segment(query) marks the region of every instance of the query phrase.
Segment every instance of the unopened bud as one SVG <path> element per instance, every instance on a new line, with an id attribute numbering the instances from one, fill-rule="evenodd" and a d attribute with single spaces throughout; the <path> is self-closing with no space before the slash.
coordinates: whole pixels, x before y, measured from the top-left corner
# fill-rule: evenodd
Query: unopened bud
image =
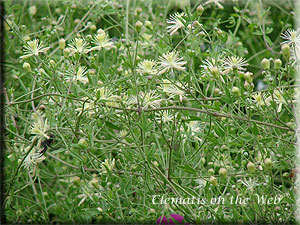
<path id="1" fill-rule="evenodd" d="M 246 90 L 250 88 L 251 86 L 246 80 L 244 83 L 244 87 Z"/>
<path id="2" fill-rule="evenodd" d="M 93 178 L 90 182 L 90 183 L 93 187 L 97 189 L 98 187 L 98 180 L 95 178 Z"/>
<path id="3" fill-rule="evenodd" d="M 261 62 L 262 67 L 266 70 L 269 70 L 270 68 L 270 61 L 268 59 L 264 58 Z"/>
<path id="4" fill-rule="evenodd" d="M 220 168 L 219 173 L 219 175 L 223 177 L 223 178 L 227 178 L 228 172 L 227 173 L 227 169 L 223 168 Z"/>
<path id="5" fill-rule="evenodd" d="M 70 53 L 70 52 L 69 48 L 65 48 L 63 51 L 63 54 L 65 58 L 69 57 Z"/>
<path id="6" fill-rule="evenodd" d="M 55 67 L 56 64 L 54 60 L 50 60 L 50 63 L 51 67 Z"/>
<path id="7" fill-rule="evenodd" d="M 210 178 L 210 182 L 213 186 L 217 186 L 218 185 L 216 177 L 212 176 Z"/>
<path id="8" fill-rule="evenodd" d="M 276 59 L 274 62 L 274 69 L 279 70 L 281 68 L 282 62 L 280 59 Z"/>
<path id="9" fill-rule="evenodd" d="M 29 10 L 29 14 L 32 16 L 36 14 L 37 12 L 37 7 L 34 5 L 30 7 Z"/>
<path id="10" fill-rule="evenodd" d="M 87 141 L 83 138 L 82 138 L 78 141 L 78 145 L 83 148 L 88 146 L 88 145 Z"/>
<path id="11" fill-rule="evenodd" d="M 201 26 L 201 25 L 196 19 L 194 22 L 193 20 L 192 26 L 196 28 L 202 27 Z"/>
<path id="12" fill-rule="evenodd" d="M 214 95 L 217 96 L 220 94 L 220 89 L 219 88 L 215 88 L 214 91 Z"/>
<path id="13" fill-rule="evenodd" d="M 150 30 L 154 29 L 153 28 L 153 26 L 151 22 L 149 21 L 145 21 L 145 27 Z"/>
<path id="14" fill-rule="evenodd" d="M 214 175 L 215 172 L 213 168 L 210 168 L 208 171 L 209 176 L 210 175 Z"/>
<path id="15" fill-rule="evenodd" d="M 198 16 L 201 16 L 203 14 L 204 10 L 203 6 L 200 4 L 196 9 Z"/>
<path id="16" fill-rule="evenodd" d="M 59 47 L 62 51 L 65 47 L 65 39 L 61 38 L 59 41 Z"/>
<path id="17" fill-rule="evenodd" d="M 78 186 L 80 186 L 80 177 L 76 176 L 74 176 L 71 181 L 73 183 Z"/>
<path id="18" fill-rule="evenodd" d="M 141 9 L 140 7 L 136 9 L 136 14 L 139 15 L 140 15 L 141 11 L 142 13 L 142 7 Z"/>
<path id="19" fill-rule="evenodd" d="M 244 78 L 248 83 L 252 83 L 253 79 L 252 74 L 251 72 L 248 72 L 244 73 Z"/>
<path id="20" fill-rule="evenodd" d="M 289 59 L 290 57 L 290 46 L 287 44 L 283 44 L 281 47 L 282 53 L 285 58 L 285 59 Z"/>
<path id="21" fill-rule="evenodd" d="M 252 162 L 248 162 L 247 167 L 247 168 L 251 173 L 255 171 L 255 169 L 256 169 L 254 164 Z"/>
<path id="22" fill-rule="evenodd" d="M 137 33 L 140 33 L 143 25 L 142 22 L 138 21 L 137 21 L 135 25 L 135 26 Z"/>
<path id="23" fill-rule="evenodd" d="M 272 160 L 270 158 L 266 158 L 264 161 L 264 165 L 268 168 L 271 168 L 272 166 Z"/>
<path id="24" fill-rule="evenodd" d="M 29 63 L 25 62 L 23 64 L 23 70 L 24 68 L 27 72 L 31 72 L 31 67 Z"/>
<path id="25" fill-rule="evenodd" d="M 92 31 L 95 31 L 97 29 L 96 25 L 92 24 L 89 29 Z"/>
<path id="26" fill-rule="evenodd" d="M 234 86 L 232 89 L 232 94 L 238 97 L 240 96 L 240 91 L 238 87 Z"/>

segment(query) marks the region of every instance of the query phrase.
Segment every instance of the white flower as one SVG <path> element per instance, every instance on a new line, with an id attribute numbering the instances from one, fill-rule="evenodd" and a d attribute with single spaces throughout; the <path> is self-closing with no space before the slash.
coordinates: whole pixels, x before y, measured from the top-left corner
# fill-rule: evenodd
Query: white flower
<path id="1" fill-rule="evenodd" d="M 184 61 L 183 62 L 183 57 L 179 58 L 179 54 L 174 49 L 174 51 L 166 53 L 159 57 L 160 63 L 159 61 L 160 66 L 159 70 L 160 68 L 159 74 L 162 74 L 171 70 L 175 69 L 179 71 L 183 71 L 185 68 L 186 67 L 182 67 L 187 63 Z"/>
<path id="2" fill-rule="evenodd" d="M 102 30 L 100 30 L 95 36 L 92 42 L 97 46 L 91 48 L 90 50 L 92 51 L 95 50 L 99 50 L 99 51 L 103 48 L 110 50 L 111 48 L 115 48 L 115 47 L 114 43 L 110 40 L 107 34 Z"/>
<path id="3" fill-rule="evenodd" d="M 94 104 L 94 100 L 91 100 L 87 101 L 88 99 L 87 97 L 83 97 L 82 101 L 83 100 L 85 101 L 84 104 L 84 111 L 87 111 L 89 116 L 90 116 L 97 112 L 98 111 L 98 107 L 97 109 L 95 102 Z M 82 112 L 83 103 L 81 106 L 81 107 L 76 108 L 75 111 L 80 112 Z"/>
<path id="4" fill-rule="evenodd" d="M 115 95 L 113 95 L 111 90 L 110 90 L 106 87 L 102 87 L 98 89 L 96 89 L 96 93 L 97 99 L 105 101 L 108 106 L 116 106 L 118 105 L 116 101 L 119 97 Z"/>
<path id="5" fill-rule="evenodd" d="M 144 109 L 151 108 L 158 108 L 160 105 L 161 100 L 162 102 L 161 96 L 158 94 L 157 94 L 155 90 L 151 90 L 147 93 L 142 95 L 142 104 Z"/>
<path id="6" fill-rule="evenodd" d="M 82 186 L 83 194 L 77 195 L 78 198 L 81 198 L 81 200 L 78 205 L 79 206 L 88 198 L 92 201 L 98 202 L 98 200 L 101 196 L 101 193 L 99 193 L 99 190 L 94 188 L 90 181 L 87 186 L 86 184 L 83 188 Z M 104 188 L 101 186 L 99 186 L 99 189 L 101 190 Z M 96 192 L 94 191 L 96 190 Z"/>
<path id="7" fill-rule="evenodd" d="M 188 129 L 192 134 L 192 136 L 201 132 L 203 128 L 203 125 L 199 122 L 201 121 L 190 121 L 188 124 Z"/>
<path id="8" fill-rule="evenodd" d="M 156 66 L 156 62 L 153 60 L 144 60 L 138 64 L 138 67 L 137 72 L 141 74 L 143 74 L 156 75 L 158 71 L 157 72 Z"/>
<path id="9" fill-rule="evenodd" d="M 158 122 L 169 123 L 167 122 L 172 122 L 174 118 L 175 116 L 176 118 L 177 113 L 174 114 L 169 112 L 170 111 L 166 110 L 161 113 L 160 112 L 156 113 L 156 117 L 155 117 Z"/>
<path id="10" fill-rule="evenodd" d="M 207 74 L 212 74 L 212 70 L 213 68 L 217 68 L 221 74 L 221 69 L 218 64 L 218 60 L 217 60 L 213 58 L 209 57 L 202 61 L 203 63 L 204 64 L 199 67 L 201 67 L 205 70 L 203 71 L 202 72 L 202 76 L 205 76 Z"/>
<path id="11" fill-rule="evenodd" d="M 105 159 L 105 160 L 102 164 L 102 169 L 104 172 L 108 170 L 111 171 L 112 171 L 115 165 L 115 159 L 111 160 L 109 160 Z"/>
<path id="12" fill-rule="evenodd" d="M 88 77 L 87 79 L 86 75 L 89 70 L 84 66 L 79 66 L 76 72 L 74 72 L 75 68 L 74 67 L 70 67 L 72 68 L 66 73 L 70 76 L 66 78 L 67 83 L 68 82 L 70 82 L 70 80 L 75 79 L 73 80 L 78 81 L 84 84 L 85 84 L 89 82 Z M 71 79 L 72 75 L 73 77 L 75 73 L 75 77 Z"/>
<path id="13" fill-rule="evenodd" d="M 213 4 L 212 3 L 216 6 L 221 9 L 225 9 L 224 8 L 221 3 L 223 3 L 223 0 L 210 0 L 206 1 L 206 3 L 204 5 L 204 6 L 209 4 Z"/>
<path id="14" fill-rule="evenodd" d="M 47 52 L 47 50 L 51 47 L 44 47 L 44 46 L 41 41 L 40 45 L 38 39 L 33 39 L 35 40 L 29 41 L 27 42 L 25 46 L 24 44 L 24 53 L 27 54 L 20 57 L 21 59 L 30 57 L 34 55 L 37 56 L 40 54 L 38 53 L 43 53 Z"/>
<path id="15" fill-rule="evenodd" d="M 185 20 L 181 17 L 186 15 L 183 13 L 179 14 L 178 12 L 176 13 L 172 15 L 171 15 L 169 20 L 167 20 L 167 23 L 170 24 L 172 24 L 167 27 L 169 30 L 167 31 L 171 33 L 169 34 L 172 35 L 179 29 L 184 27 L 183 21 L 185 24 Z"/>
<path id="16" fill-rule="evenodd" d="M 48 122 L 47 118 L 46 120 L 42 120 L 41 118 L 38 118 L 31 127 L 30 133 L 38 135 L 41 137 L 45 137 L 45 138 L 49 139 L 49 137 L 46 133 L 46 132 L 49 128 Z"/>
<path id="17" fill-rule="evenodd" d="M 274 100 L 278 105 L 278 107 L 277 112 L 281 112 L 282 106 L 284 104 L 286 104 L 286 102 L 282 95 L 281 94 L 278 90 L 274 90 L 273 94 Z"/>
<path id="18" fill-rule="evenodd" d="M 165 92 L 171 98 L 175 98 L 173 97 L 179 96 L 180 103 L 182 100 L 185 95 L 184 89 L 184 87 L 181 83 L 177 82 L 174 84 L 173 84 L 169 81 L 165 79 L 164 79 L 162 84 L 163 92 Z"/>
<path id="19" fill-rule="evenodd" d="M 265 95 L 264 97 L 260 91 L 259 93 L 255 94 L 252 96 L 255 100 L 259 106 L 270 105 L 271 98 L 270 97 L 266 98 Z"/>
<path id="20" fill-rule="evenodd" d="M 228 57 L 224 59 L 223 66 L 223 68 L 226 70 L 223 72 L 227 73 L 234 70 L 241 71 L 246 69 L 244 68 L 242 68 L 248 65 L 246 60 L 244 58 L 237 56 L 228 56 Z"/>
<path id="21" fill-rule="evenodd" d="M 71 52 L 70 56 L 71 56 L 76 53 L 82 54 L 83 53 L 87 53 L 91 50 L 88 49 L 88 45 L 84 39 L 80 38 L 73 38 L 75 39 L 71 40 L 71 44 L 69 44 L 69 48 Z"/>
<path id="22" fill-rule="evenodd" d="M 206 185 L 207 182 L 204 180 L 200 178 L 195 180 L 195 182 L 199 185 L 194 188 L 196 189 L 203 189 Z"/>
<path id="23" fill-rule="evenodd" d="M 39 163 L 46 159 L 46 157 L 44 155 L 40 156 L 40 154 L 36 152 L 36 148 L 34 146 L 33 148 L 29 154 L 27 156 L 24 161 L 24 162 L 23 166 L 27 169 L 31 169 L 32 165 L 33 167 L 34 165 Z M 29 150 L 30 146 L 26 148 L 25 151 L 26 153 Z"/>
<path id="24" fill-rule="evenodd" d="M 159 94 L 157 94 L 155 90 L 151 90 L 146 94 L 142 92 L 141 91 L 139 101 L 143 109 L 152 108 L 157 108 L 160 106 L 160 102 L 163 101 L 163 100 Z M 128 98 L 127 104 L 132 105 L 138 105 L 137 96 L 132 96 Z"/>
<path id="25" fill-rule="evenodd" d="M 187 132 L 183 132 L 183 137 L 185 138 L 190 137 L 188 138 L 193 138 L 197 140 L 202 141 L 202 139 L 198 137 L 202 132 L 203 130 L 203 124 L 199 121 L 189 121 L 191 122 L 187 123 Z M 181 131 L 184 131 L 184 128 L 181 128 Z"/>
<path id="26" fill-rule="evenodd" d="M 295 31 L 295 30 L 290 28 L 288 29 L 281 34 L 281 38 L 286 40 L 281 43 L 282 44 L 287 44 L 293 47 L 296 46 L 298 46 L 299 48 L 300 42 L 300 28 Z"/>
<path id="27" fill-rule="evenodd" d="M 252 192 L 256 186 L 258 186 L 262 183 L 257 183 L 255 179 L 252 180 L 252 178 L 249 178 L 249 180 L 243 179 L 245 180 L 237 180 L 240 182 L 245 186 L 248 187 L 246 188 Z"/>
<path id="28" fill-rule="evenodd" d="M 142 36 L 144 40 L 145 41 L 141 42 L 141 45 L 144 47 L 152 46 L 154 44 L 152 40 L 151 39 L 152 37 L 153 36 L 145 33 L 143 34 L 142 35 Z"/>
<path id="29" fill-rule="evenodd" d="M 297 62 L 299 65 L 300 61 L 300 45 L 295 45 L 291 50 L 291 58 L 293 62 L 292 65 L 295 65 Z"/>

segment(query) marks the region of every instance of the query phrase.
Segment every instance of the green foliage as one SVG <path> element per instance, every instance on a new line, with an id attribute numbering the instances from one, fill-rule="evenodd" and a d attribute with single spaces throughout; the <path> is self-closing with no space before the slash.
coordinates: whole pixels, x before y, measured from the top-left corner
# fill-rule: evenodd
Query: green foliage
<path id="1" fill-rule="evenodd" d="M 224 4 L 220 1 L 202 1 L 203 11 L 197 1 L 166 0 L 138 1 L 6 1 L 6 81 L 6 122 L 7 132 L 5 170 L 7 190 L 6 194 L 5 211 L 9 223 L 153 223 L 161 216 L 176 213 L 184 216 L 186 222 L 193 223 L 211 222 L 278 223 L 295 222 L 294 213 L 295 202 L 293 169 L 296 140 L 295 136 L 294 111 L 299 91 L 295 77 L 299 63 L 298 55 L 299 35 L 292 39 L 296 31 L 286 29 L 293 27 L 293 1 L 281 4 L 270 1 L 234 1 Z M 188 204 L 178 202 L 160 203 L 162 197 L 172 199 L 197 199 L 196 203 Z M 211 199 L 223 197 L 225 202 L 212 203 Z M 47 145 L 50 135 L 54 135 L 53 143 Z M 38 153 L 44 149 L 48 151 L 43 155 Z"/>

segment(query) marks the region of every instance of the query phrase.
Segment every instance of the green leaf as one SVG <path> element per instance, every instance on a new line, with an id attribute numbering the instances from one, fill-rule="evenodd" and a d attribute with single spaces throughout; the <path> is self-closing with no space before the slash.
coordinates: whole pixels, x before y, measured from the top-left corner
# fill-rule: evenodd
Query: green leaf
<path id="1" fill-rule="evenodd" d="M 117 130 L 119 130 L 121 129 L 117 126 L 108 121 L 105 121 L 106 124 L 109 128 Z"/>
<path id="2" fill-rule="evenodd" d="M 253 31 L 252 34 L 257 35 L 264 35 L 262 34 L 264 33 L 259 30 L 255 30 L 257 31 Z"/>
<path id="3" fill-rule="evenodd" d="M 267 27 L 265 33 L 266 34 L 270 34 L 273 30 L 273 28 Z"/>
<path id="4" fill-rule="evenodd" d="M 269 46 L 273 45 L 272 44 L 272 43 L 271 39 L 267 36 L 265 36 L 265 38 Z"/>
<path id="5" fill-rule="evenodd" d="M 194 173 L 197 171 L 191 167 L 187 165 L 183 166 L 180 165 L 178 166 L 177 167 L 189 173 Z"/>

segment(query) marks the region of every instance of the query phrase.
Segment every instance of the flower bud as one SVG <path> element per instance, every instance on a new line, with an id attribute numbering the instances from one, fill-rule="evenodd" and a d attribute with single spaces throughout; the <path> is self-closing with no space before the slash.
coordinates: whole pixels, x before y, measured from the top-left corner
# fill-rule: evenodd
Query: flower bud
<path id="1" fill-rule="evenodd" d="M 92 24 L 89 29 L 93 32 L 94 30 L 95 32 L 97 28 L 96 25 Z"/>
<path id="2" fill-rule="evenodd" d="M 141 9 L 140 7 L 136 9 L 136 14 L 139 15 L 140 15 L 142 11 L 142 7 Z"/>
<path id="3" fill-rule="evenodd" d="M 219 76 L 219 69 L 218 68 L 214 66 L 214 67 L 211 68 L 210 71 L 212 75 L 216 78 L 220 77 Z"/>
<path id="4" fill-rule="evenodd" d="M 281 47 L 282 53 L 285 59 L 289 59 L 290 57 L 290 46 L 287 44 L 283 44 Z"/>
<path id="5" fill-rule="evenodd" d="M 69 57 L 70 53 L 70 52 L 69 48 L 65 48 L 63 51 L 63 54 L 65 58 Z"/>
<path id="6" fill-rule="evenodd" d="M 49 198 L 49 196 L 48 192 L 43 192 L 42 194 L 44 198 Z"/>
<path id="7" fill-rule="evenodd" d="M 153 28 L 153 26 L 151 22 L 149 21 L 145 21 L 145 27 L 150 30 L 154 29 Z"/>
<path id="8" fill-rule="evenodd" d="M 83 138 L 82 138 L 78 141 L 78 145 L 83 148 L 87 147 L 88 145 L 87 141 Z"/>
<path id="9" fill-rule="evenodd" d="M 281 68 L 282 62 L 280 59 L 276 59 L 274 62 L 274 69 L 279 70 Z"/>
<path id="10" fill-rule="evenodd" d="M 200 4 L 196 9 L 198 17 L 199 16 L 201 16 L 203 14 L 204 10 L 203 6 Z"/>
<path id="11" fill-rule="evenodd" d="M 89 41 L 93 40 L 92 39 L 92 36 L 90 34 L 86 36 L 86 40 Z"/>
<path id="12" fill-rule="evenodd" d="M 56 64 L 54 60 L 50 60 L 50 62 L 49 62 L 52 68 L 53 67 L 54 68 Z"/>
<path id="13" fill-rule="evenodd" d="M 200 162 L 203 166 L 205 164 L 206 160 L 203 156 L 200 160 Z"/>
<path id="14" fill-rule="evenodd" d="M 214 175 L 215 172 L 214 169 L 210 168 L 208 171 L 209 176 L 210 175 Z"/>
<path id="15" fill-rule="evenodd" d="M 219 36 L 223 35 L 223 31 L 221 29 L 217 28 L 217 33 Z"/>
<path id="16" fill-rule="evenodd" d="M 220 95 L 220 89 L 219 88 L 215 88 L 214 91 L 214 96 L 216 96 Z"/>
<path id="17" fill-rule="evenodd" d="M 30 7 L 29 9 L 29 13 L 32 17 L 33 16 L 37 13 L 37 7 L 34 5 Z"/>
<path id="18" fill-rule="evenodd" d="M 270 68 L 270 61 L 268 59 L 264 58 L 261 62 L 262 67 L 266 70 L 269 70 Z"/>
<path id="19" fill-rule="evenodd" d="M 41 68 L 37 71 L 41 74 L 45 73 L 45 70 L 42 68 Z"/>
<path id="20" fill-rule="evenodd" d="M 252 83 L 253 79 L 252 75 L 254 75 L 250 72 L 246 72 L 245 74 L 244 72 L 244 78 L 248 83 Z"/>
<path id="21" fill-rule="evenodd" d="M 90 183 L 93 187 L 97 189 L 98 187 L 98 180 L 95 178 L 93 178 L 90 182 Z"/>
<path id="22" fill-rule="evenodd" d="M 212 176 L 211 175 L 209 182 L 210 180 L 210 182 L 213 186 L 217 186 L 218 185 L 216 177 Z"/>
<path id="23" fill-rule="evenodd" d="M 24 36 L 24 41 L 27 42 L 31 40 L 31 38 L 27 35 Z"/>
<path id="24" fill-rule="evenodd" d="M 252 86 L 246 81 L 244 83 L 244 88 L 247 90 Z"/>
<path id="25" fill-rule="evenodd" d="M 248 162 L 247 167 L 247 168 L 250 172 L 254 172 L 256 168 L 255 169 L 255 165 L 251 162 Z"/>
<path id="26" fill-rule="evenodd" d="M 58 192 L 55 193 L 56 197 L 62 197 L 64 195 L 62 193 L 58 191 Z"/>
<path id="27" fill-rule="evenodd" d="M 228 174 L 227 169 L 223 168 L 220 168 L 219 173 L 220 176 L 224 178 L 227 178 Z"/>
<path id="28" fill-rule="evenodd" d="M 201 25 L 196 19 L 194 22 L 193 20 L 192 26 L 196 28 L 202 27 L 201 26 Z"/>
<path id="29" fill-rule="evenodd" d="M 266 158 L 264 161 L 264 166 L 265 164 L 266 168 L 271 168 L 272 166 L 272 160 L 270 158 Z"/>
<path id="30" fill-rule="evenodd" d="M 149 209 L 149 213 L 155 213 L 156 212 L 155 209 L 151 208 Z"/>
<path id="31" fill-rule="evenodd" d="M 137 21 L 135 25 L 135 26 L 137 33 L 140 33 L 143 25 L 142 22 L 138 21 Z"/>
<path id="32" fill-rule="evenodd" d="M 29 63 L 25 62 L 23 64 L 23 70 L 24 68 L 27 72 L 31 72 L 31 67 Z"/>
<path id="33" fill-rule="evenodd" d="M 234 86 L 233 86 L 232 90 L 232 94 L 238 97 L 240 96 L 240 91 L 238 87 Z"/>
<path id="34" fill-rule="evenodd" d="M 65 39 L 61 38 L 59 41 L 59 47 L 62 51 L 65 47 Z"/>
<path id="35" fill-rule="evenodd" d="M 74 176 L 71 180 L 71 182 L 78 186 L 80 186 L 80 177 L 76 176 Z"/>

